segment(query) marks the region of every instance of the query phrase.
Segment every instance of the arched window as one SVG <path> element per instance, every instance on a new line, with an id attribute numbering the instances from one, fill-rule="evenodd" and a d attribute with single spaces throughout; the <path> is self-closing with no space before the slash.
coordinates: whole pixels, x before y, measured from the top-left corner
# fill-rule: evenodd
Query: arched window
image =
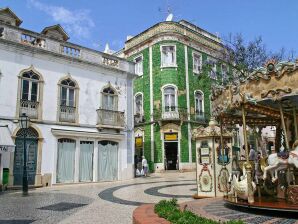
<path id="1" fill-rule="evenodd" d="M 204 112 L 204 96 L 202 92 L 200 91 L 196 91 L 195 94 L 195 111 L 196 115 L 198 115 L 203 116 Z"/>
<path id="2" fill-rule="evenodd" d="M 143 114 L 143 97 L 141 93 L 140 93 L 136 95 L 135 98 L 135 113 L 136 115 L 140 115 Z"/>
<path id="3" fill-rule="evenodd" d="M 177 107 L 176 102 L 176 91 L 174 87 L 173 86 L 169 86 L 164 88 L 164 111 L 167 112 L 176 111 Z"/>
<path id="4" fill-rule="evenodd" d="M 60 89 L 60 93 L 59 104 L 60 108 L 59 121 L 64 122 L 70 122 L 72 123 L 76 121 L 77 105 L 76 106 L 77 90 L 78 88 L 76 82 L 70 78 L 66 78 L 59 82 Z"/>
<path id="5" fill-rule="evenodd" d="M 110 86 L 104 89 L 103 88 L 102 95 L 102 108 L 106 110 L 108 110 L 117 111 L 118 105 L 118 97 L 115 90 L 111 87 Z"/>
<path id="6" fill-rule="evenodd" d="M 20 105 L 20 115 L 24 113 L 26 113 L 30 118 L 34 118 L 37 119 L 38 117 L 39 97 L 39 83 L 40 79 L 39 75 L 32 71 L 33 70 L 28 70 L 30 71 L 23 72 L 20 77 L 21 79 L 21 84 Z"/>
<path id="7" fill-rule="evenodd" d="M 75 89 L 76 85 L 75 85 L 74 81 L 72 81 L 69 77 L 68 79 L 62 80 L 61 83 L 61 90 L 60 105 L 64 106 L 75 107 Z"/>

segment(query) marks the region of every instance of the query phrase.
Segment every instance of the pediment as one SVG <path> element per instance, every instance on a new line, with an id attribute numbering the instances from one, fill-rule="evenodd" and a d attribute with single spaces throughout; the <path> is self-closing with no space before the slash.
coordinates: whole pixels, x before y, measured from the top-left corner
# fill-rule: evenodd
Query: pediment
<path id="1" fill-rule="evenodd" d="M 22 20 L 17 16 L 16 15 L 10 8 L 4 8 L 0 9 L 0 21 L 10 25 L 16 26 L 20 26 L 20 25 L 22 22 Z"/>
<path id="2" fill-rule="evenodd" d="M 49 37 L 54 38 L 60 40 L 67 41 L 69 38 L 68 34 L 65 31 L 60 24 L 55 25 L 51 26 L 50 26 L 43 29 L 41 33 Z"/>

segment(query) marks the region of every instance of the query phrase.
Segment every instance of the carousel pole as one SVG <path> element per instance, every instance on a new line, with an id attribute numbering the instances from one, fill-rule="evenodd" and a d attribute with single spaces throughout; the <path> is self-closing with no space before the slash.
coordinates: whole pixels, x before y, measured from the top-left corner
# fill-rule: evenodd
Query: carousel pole
<path id="1" fill-rule="evenodd" d="M 249 161 L 248 143 L 247 140 L 246 122 L 245 111 L 244 102 L 242 105 L 242 114 L 243 128 L 243 132 L 245 148 L 246 157 L 246 161 L 244 164 L 246 170 L 248 189 L 248 203 L 250 204 L 254 203 L 254 195 L 252 183 L 252 167 Z"/>
<path id="2" fill-rule="evenodd" d="M 223 128 L 222 121 L 222 117 L 220 117 L 220 140 L 221 150 L 222 162 L 222 166 L 225 167 L 224 157 L 224 153 L 223 138 Z M 225 190 L 224 194 L 225 193 L 224 197 L 227 197 L 228 194 L 227 190 L 228 188 L 227 184 L 227 180 L 226 179 L 225 186 Z"/>
<path id="3" fill-rule="evenodd" d="M 297 125 L 296 110 L 295 105 L 293 108 L 293 119 L 294 123 L 295 135 L 295 140 L 298 140 L 298 134 Z"/>
<path id="4" fill-rule="evenodd" d="M 286 127 L 284 119 L 284 116 L 281 103 L 279 101 L 279 106 L 281 119 L 282 127 L 284 133 L 286 146 L 286 150 L 290 150 L 288 139 L 287 133 L 286 131 Z"/>

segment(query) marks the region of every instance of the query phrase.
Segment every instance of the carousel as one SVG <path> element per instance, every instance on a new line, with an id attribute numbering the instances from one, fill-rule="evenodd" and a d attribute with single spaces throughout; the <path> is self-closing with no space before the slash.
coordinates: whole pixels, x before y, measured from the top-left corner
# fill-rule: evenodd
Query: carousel
<path id="1" fill-rule="evenodd" d="M 227 129 L 233 130 L 237 129 L 243 137 L 243 143 L 238 145 L 238 150 L 232 150 L 231 171 L 229 179 L 226 184 L 229 185 L 224 189 L 231 189 L 225 195 L 226 202 L 236 206 L 261 209 L 274 210 L 282 210 L 298 212 L 298 141 L 297 118 L 296 111 L 298 107 L 298 63 L 286 62 L 277 63 L 273 61 L 269 61 L 265 67 L 257 70 L 250 74 L 244 79 L 224 87 L 220 86 L 214 87 L 212 91 L 212 111 L 220 125 Z M 260 139 L 262 130 L 267 127 L 271 127 L 275 133 L 275 137 L 274 150 L 267 150 L 266 146 L 258 144 L 258 137 L 252 150 L 249 144 L 248 135 L 249 130 L 253 130 Z"/>

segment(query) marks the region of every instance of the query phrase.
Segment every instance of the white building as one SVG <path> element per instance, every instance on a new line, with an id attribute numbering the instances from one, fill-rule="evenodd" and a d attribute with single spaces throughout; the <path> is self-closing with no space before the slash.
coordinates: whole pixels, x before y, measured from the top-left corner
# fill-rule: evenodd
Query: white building
<path id="1" fill-rule="evenodd" d="M 9 8 L 0 10 L 0 126 L 6 126 L 16 146 L 14 152 L 4 152 L 2 157 L 3 167 L 9 168 L 9 185 L 22 185 L 23 149 L 23 139 L 24 131 L 20 127 L 18 121 L 21 114 L 25 113 L 31 118 L 31 126 L 27 135 L 26 143 L 28 151 L 28 173 L 29 185 L 44 186 L 59 183 L 121 180 L 133 177 L 133 152 L 134 148 L 133 133 L 133 107 L 132 103 L 133 93 L 134 64 L 123 59 L 67 42 L 69 37 L 60 25 L 47 27 L 40 33 L 33 32 L 19 27 L 22 22 Z"/>

